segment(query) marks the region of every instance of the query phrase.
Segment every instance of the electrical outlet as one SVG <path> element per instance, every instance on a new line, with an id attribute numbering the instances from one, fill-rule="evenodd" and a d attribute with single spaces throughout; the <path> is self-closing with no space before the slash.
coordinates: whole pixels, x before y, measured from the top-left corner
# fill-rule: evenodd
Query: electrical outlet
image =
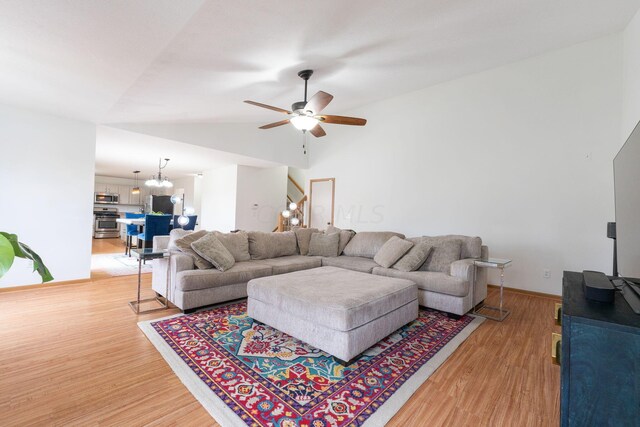
<path id="1" fill-rule="evenodd" d="M 543 277 L 547 279 L 551 277 L 551 271 L 548 269 L 544 269 L 543 272 Z"/>

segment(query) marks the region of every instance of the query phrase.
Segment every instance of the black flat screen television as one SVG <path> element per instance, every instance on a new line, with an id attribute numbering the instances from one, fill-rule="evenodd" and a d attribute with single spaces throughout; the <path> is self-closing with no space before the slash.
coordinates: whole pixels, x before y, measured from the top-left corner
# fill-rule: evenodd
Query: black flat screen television
<path id="1" fill-rule="evenodd" d="M 614 159 L 615 211 L 616 224 L 617 258 L 619 275 L 623 277 L 637 280 L 640 276 L 640 122 L 633 131 Z"/>

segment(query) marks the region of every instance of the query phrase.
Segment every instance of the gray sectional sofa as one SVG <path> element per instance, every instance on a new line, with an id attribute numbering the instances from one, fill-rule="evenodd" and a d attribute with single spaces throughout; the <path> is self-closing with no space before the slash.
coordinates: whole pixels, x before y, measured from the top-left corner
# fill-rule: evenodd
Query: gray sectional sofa
<path id="1" fill-rule="evenodd" d="M 252 279 L 326 266 L 337 267 L 370 274 L 411 280 L 417 285 L 419 305 L 458 315 L 464 314 L 487 297 L 487 269 L 479 268 L 476 275 L 472 301 L 471 287 L 474 283 L 473 258 L 488 257 L 488 250 L 479 237 L 454 235 L 431 237 L 420 237 L 408 239 L 416 242 L 425 240 L 435 248 L 428 261 L 416 271 L 404 271 L 380 266 L 373 259 L 384 243 L 393 236 L 405 238 L 401 233 L 387 232 L 364 232 L 353 235 L 342 232 L 340 241 L 342 252 L 337 256 L 307 256 L 309 240 L 303 241 L 315 230 L 301 229 L 299 233 L 289 232 L 279 233 L 245 232 L 229 235 L 234 245 L 231 252 L 238 261 L 229 269 L 223 272 L 214 268 L 198 270 L 192 256 L 179 250 L 174 243 L 186 233 L 182 230 L 173 230 L 171 236 L 155 236 L 153 243 L 155 249 L 169 249 L 171 257 L 153 260 L 152 289 L 165 297 L 168 282 L 168 299 L 183 311 L 240 298 L 247 297 L 247 283 Z M 445 246 L 459 250 L 455 261 L 438 265 L 436 258 L 441 255 L 434 250 Z M 438 271 L 427 271 L 435 266 Z M 220 234 L 222 240 L 226 235 Z"/>

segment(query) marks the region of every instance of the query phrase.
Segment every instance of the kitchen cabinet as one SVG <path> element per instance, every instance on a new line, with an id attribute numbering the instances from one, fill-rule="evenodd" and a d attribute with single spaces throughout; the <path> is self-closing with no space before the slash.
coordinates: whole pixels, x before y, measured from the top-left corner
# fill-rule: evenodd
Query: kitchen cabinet
<path id="1" fill-rule="evenodd" d="M 134 186 L 132 185 L 95 182 L 94 187 L 94 191 L 97 193 L 119 194 L 119 205 L 128 205 L 141 206 L 144 204 L 145 198 L 149 190 L 142 185 L 140 185 L 141 192 L 138 194 L 132 194 L 131 192 Z"/>
<path id="2" fill-rule="evenodd" d="M 133 190 L 133 187 L 131 187 L 129 193 L 129 204 L 134 205 L 141 205 L 140 200 L 143 200 L 140 198 L 141 194 L 142 193 L 135 194 L 131 193 L 131 190 Z M 141 191 L 143 190 L 141 189 L 140 189 Z"/>
<path id="3" fill-rule="evenodd" d="M 149 188 L 143 184 L 138 185 L 140 189 L 140 193 L 136 195 L 131 194 L 131 204 L 136 205 L 140 205 L 140 206 L 144 205 L 148 195 L 150 194 L 149 192 Z"/>
<path id="4" fill-rule="evenodd" d="M 113 184 L 102 183 L 96 182 L 94 185 L 94 191 L 97 193 L 118 193 L 118 186 Z"/>
<path id="5" fill-rule="evenodd" d="M 117 187 L 117 191 L 119 195 L 119 203 L 122 204 L 127 205 L 132 204 L 131 199 L 131 191 L 132 187 L 125 185 L 118 185 Z"/>

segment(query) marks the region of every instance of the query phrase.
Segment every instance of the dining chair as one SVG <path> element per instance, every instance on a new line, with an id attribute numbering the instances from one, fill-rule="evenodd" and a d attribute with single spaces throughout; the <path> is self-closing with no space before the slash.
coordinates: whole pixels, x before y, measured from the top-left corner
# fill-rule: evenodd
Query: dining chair
<path id="1" fill-rule="evenodd" d="M 166 214 L 158 215 L 147 214 L 145 217 L 144 232 L 138 234 L 138 240 L 142 242 L 142 249 L 146 249 L 147 244 L 152 245 L 153 237 L 157 235 L 169 235 L 170 229 L 171 215 Z"/>
<path id="2" fill-rule="evenodd" d="M 181 215 L 174 215 L 173 218 L 173 228 L 181 228 L 185 230 L 194 230 L 197 220 L 198 215 L 191 215 L 187 216 L 189 220 L 189 221 L 186 225 L 182 226 L 178 223 L 178 219 Z"/>
<path id="3" fill-rule="evenodd" d="M 126 225 L 126 238 L 125 255 L 129 255 L 131 258 L 132 239 L 135 235 L 137 237 L 140 232 L 139 230 L 139 226 L 134 224 Z M 139 213 L 125 212 L 125 218 L 128 219 L 143 218 L 145 214 Z"/>

